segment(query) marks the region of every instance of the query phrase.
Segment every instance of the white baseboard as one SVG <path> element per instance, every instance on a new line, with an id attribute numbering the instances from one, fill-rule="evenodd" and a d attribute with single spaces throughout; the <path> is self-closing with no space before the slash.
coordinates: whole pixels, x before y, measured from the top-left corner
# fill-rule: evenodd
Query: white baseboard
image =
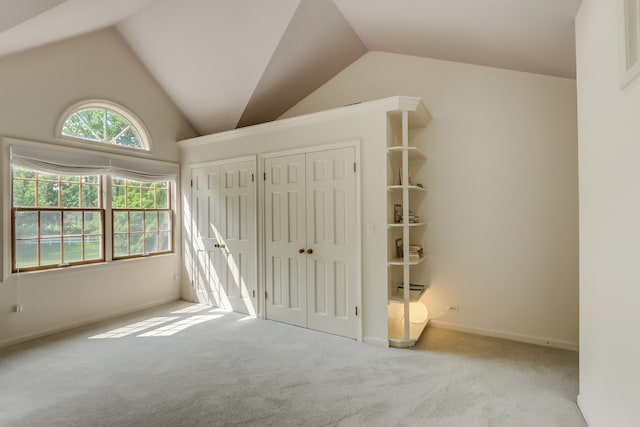
<path id="1" fill-rule="evenodd" d="M 81 327 L 113 318 L 143 310 L 171 302 L 180 300 L 180 296 L 173 296 L 164 298 L 118 311 L 90 318 L 80 321 L 68 323 L 51 328 L 1 341 L 0 342 L 0 348 L 6 347 L 46 336 L 67 331 Z"/>
<path id="2" fill-rule="evenodd" d="M 429 322 L 434 327 L 448 329 L 475 334 L 480 335 L 511 340 L 521 342 L 557 348 L 574 351 L 578 351 L 579 347 L 578 343 L 574 342 L 554 339 L 507 332 L 473 327 L 434 319 Z"/>
<path id="3" fill-rule="evenodd" d="M 588 427 L 589 426 L 593 425 L 589 422 L 589 419 L 585 410 L 584 411 L 584 406 L 582 402 L 581 396 L 582 395 L 578 394 L 577 399 L 577 405 L 580 412 Z"/>
<path id="4" fill-rule="evenodd" d="M 365 336 L 364 338 L 363 336 L 363 342 L 365 343 L 374 345 L 382 347 L 388 347 L 389 345 L 388 340 L 380 338 L 374 337 L 369 337 Z"/>

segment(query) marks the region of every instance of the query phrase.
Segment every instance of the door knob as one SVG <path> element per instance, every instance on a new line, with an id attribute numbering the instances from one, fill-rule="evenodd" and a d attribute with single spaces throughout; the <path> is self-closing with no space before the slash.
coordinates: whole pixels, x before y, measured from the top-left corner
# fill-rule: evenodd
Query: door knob
<path id="1" fill-rule="evenodd" d="M 313 254 L 313 249 L 307 249 L 307 254 Z"/>
<path id="2" fill-rule="evenodd" d="M 306 251 L 304 250 L 306 249 L 302 248 L 297 251 L 301 254 L 302 254 Z"/>
<path id="3" fill-rule="evenodd" d="M 216 248 L 224 249 L 225 248 L 225 244 L 219 244 L 217 243 L 213 246 Z"/>

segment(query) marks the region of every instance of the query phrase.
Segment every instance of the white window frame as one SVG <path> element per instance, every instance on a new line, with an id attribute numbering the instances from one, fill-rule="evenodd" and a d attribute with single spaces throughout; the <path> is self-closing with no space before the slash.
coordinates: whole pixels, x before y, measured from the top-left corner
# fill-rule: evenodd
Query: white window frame
<path id="1" fill-rule="evenodd" d="M 125 107 L 112 101 L 96 99 L 78 102 L 68 107 L 61 115 L 56 126 L 55 132 L 56 138 L 67 141 L 80 142 L 84 145 L 88 144 L 101 146 L 112 147 L 118 149 L 136 152 L 151 152 L 152 145 L 148 130 L 140 119 L 131 111 Z M 105 109 L 113 111 L 127 120 L 139 136 L 142 148 L 127 147 L 107 142 L 66 135 L 62 133 L 65 122 L 74 114 L 84 109 Z"/>

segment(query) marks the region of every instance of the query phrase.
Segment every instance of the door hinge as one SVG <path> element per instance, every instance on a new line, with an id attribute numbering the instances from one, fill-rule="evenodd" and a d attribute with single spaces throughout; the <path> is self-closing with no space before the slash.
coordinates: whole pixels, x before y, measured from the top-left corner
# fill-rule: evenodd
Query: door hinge
<path id="1" fill-rule="evenodd" d="M 355 315 L 357 318 L 358 314 L 358 308 L 359 307 L 355 306 Z"/>
<path id="2" fill-rule="evenodd" d="M 252 292 L 253 299 L 254 298 L 256 297 L 256 293 L 255 288 Z"/>
<path id="3" fill-rule="evenodd" d="M 265 293 L 265 301 L 268 297 L 267 291 L 266 290 Z"/>
<path id="4" fill-rule="evenodd" d="M 193 187 L 193 180 L 190 180 L 190 186 Z"/>
<path id="5" fill-rule="evenodd" d="M 263 174 L 263 180 L 266 181 L 267 177 L 267 175 L 265 171 Z"/>
<path id="6" fill-rule="evenodd" d="M 357 172 L 357 165 L 354 161 L 353 168 L 354 173 Z"/>
<path id="7" fill-rule="evenodd" d="M 252 176 L 251 174 L 252 182 L 256 181 L 255 180 L 255 177 L 253 173 Z"/>

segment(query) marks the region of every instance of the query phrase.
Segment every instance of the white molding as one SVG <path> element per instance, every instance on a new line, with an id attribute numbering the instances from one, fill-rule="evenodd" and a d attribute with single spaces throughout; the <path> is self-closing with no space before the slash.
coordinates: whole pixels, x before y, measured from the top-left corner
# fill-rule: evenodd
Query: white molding
<path id="1" fill-rule="evenodd" d="M 640 5 L 637 6 L 636 13 L 634 17 L 630 17 L 627 5 L 629 1 L 633 1 L 637 2 L 637 0 L 618 0 L 618 39 L 620 86 L 621 90 L 627 88 L 640 74 Z M 628 21 L 632 18 L 636 21 L 634 26 L 636 33 L 636 43 L 638 52 L 635 53 L 638 58 L 634 64 L 629 64 L 629 51 L 630 47 L 629 38 L 631 36 Z"/>
<path id="2" fill-rule="evenodd" d="M 349 115 L 377 111 L 420 111 L 418 116 L 425 120 L 430 119 L 430 115 L 418 97 L 396 96 L 377 100 L 359 103 L 299 116 L 274 121 L 199 137 L 178 141 L 178 145 L 183 148 L 216 143 L 291 128 L 307 125 L 313 123 L 318 123 L 337 118 L 343 118 Z"/>
<path id="3" fill-rule="evenodd" d="M 589 419 L 587 415 L 588 412 L 585 409 L 584 403 L 581 397 L 581 394 L 578 394 L 577 399 L 577 404 L 579 411 L 581 414 L 587 426 L 592 426 L 593 424 L 589 422 Z"/>
<path id="4" fill-rule="evenodd" d="M 578 343 L 571 341 L 559 340 L 551 338 L 542 337 L 508 332 L 467 326 L 440 320 L 433 319 L 429 321 L 433 327 L 447 329 L 479 335 L 505 339 L 520 342 L 574 351 L 579 351 L 579 347 Z"/>
<path id="5" fill-rule="evenodd" d="M 60 333 L 107 320 L 140 311 L 180 300 L 180 296 L 167 297 L 148 303 L 138 305 L 121 310 L 75 322 L 69 322 L 62 325 L 32 333 L 13 338 L 8 339 L 0 342 L 0 348 L 6 347 L 35 339 Z"/>
<path id="6" fill-rule="evenodd" d="M 364 336 L 362 341 L 367 344 L 369 344 L 381 347 L 389 347 L 389 343 L 388 340 L 376 337 L 366 336 Z"/>
<path id="7" fill-rule="evenodd" d="M 256 161 L 258 155 L 251 155 L 240 157 L 228 158 L 210 161 L 198 163 L 189 164 L 188 166 L 191 170 L 193 169 L 206 167 L 217 166 L 225 164 L 241 163 L 247 161 Z"/>

